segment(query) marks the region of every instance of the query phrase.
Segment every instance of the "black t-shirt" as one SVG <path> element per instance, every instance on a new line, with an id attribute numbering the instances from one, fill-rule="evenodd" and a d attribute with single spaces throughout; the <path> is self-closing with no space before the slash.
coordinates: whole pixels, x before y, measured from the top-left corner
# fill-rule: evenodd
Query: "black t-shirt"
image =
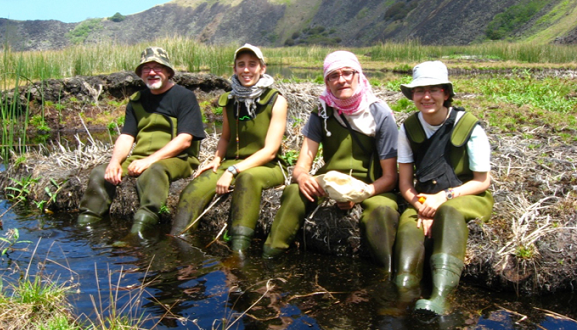
<path id="1" fill-rule="evenodd" d="M 201 112 L 195 94 L 191 91 L 179 85 L 175 85 L 164 93 L 157 95 L 151 93 L 149 89 L 142 90 L 139 102 L 147 112 L 163 114 L 177 119 L 177 134 L 187 133 L 193 136 L 193 140 L 201 140 L 205 138 L 205 134 L 203 125 Z M 138 135 L 137 121 L 130 101 L 126 108 L 125 123 L 121 132 L 135 137 Z"/>

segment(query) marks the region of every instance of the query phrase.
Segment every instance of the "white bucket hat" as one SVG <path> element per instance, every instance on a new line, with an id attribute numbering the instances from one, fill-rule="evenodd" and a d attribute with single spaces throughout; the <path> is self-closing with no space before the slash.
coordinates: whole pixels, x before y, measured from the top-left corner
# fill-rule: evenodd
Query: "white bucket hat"
<path id="1" fill-rule="evenodd" d="M 418 87 L 441 85 L 449 85 L 449 95 L 454 97 L 453 87 L 448 78 L 448 70 L 444 63 L 440 61 L 428 61 L 416 65 L 413 69 L 413 81 L 409 84 L 401 84 L 401 90 L 406 97 L 412 100 L 412 89 Z"/>

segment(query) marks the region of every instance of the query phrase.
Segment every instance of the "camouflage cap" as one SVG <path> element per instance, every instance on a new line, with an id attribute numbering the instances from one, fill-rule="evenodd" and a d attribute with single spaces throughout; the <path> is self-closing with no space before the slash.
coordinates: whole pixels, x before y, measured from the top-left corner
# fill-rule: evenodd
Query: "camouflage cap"
<path id="1" fill-rule="evenodd" d="M 140 78 L 141 74 L 141 69 L 144 64 L 152 62 L 156 62 L 168 68 L 169 74 L 169 79 L 174 76 L 174 70 L 170 62 L 168 54 L 163 48 L 157 47 L 147 47 L 141 54 L 141 59 L 140 64 L 136 67 L 135 72 Z"/>

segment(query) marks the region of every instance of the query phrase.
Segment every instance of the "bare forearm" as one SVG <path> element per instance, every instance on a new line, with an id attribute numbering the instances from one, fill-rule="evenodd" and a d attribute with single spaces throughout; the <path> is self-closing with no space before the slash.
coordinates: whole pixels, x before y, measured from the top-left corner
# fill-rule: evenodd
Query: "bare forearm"
<path id="1" fill-rule="evenodd" d="M 111 157 L 110 163 L 119 164 L 123 162 L 129 154 L 133 144 L 134 140 L 132 136 L 125 134 L 121 134 L 117 139 L 115 143 Z"/>
<path id="2" fill-rule="evenodd" d="M 192 135 L 184 133 L 180 134 L 163 147 L 151 155 L 149 157 L 151 161 L 155 162 L 161 160 L 170 158 L 175 157 L 179 155 L 191 145 L 192 139 Z"/>
<path id="3" fill-rule="evenodd" d="M 452 189 L 455 197 L 467 195 L 476 195 L 481 193 L 485 191 L 489 188 L 490 184 L 490 174 L 487 172 L 474 172 L 474 178 L 471 180 L 466 182 L 462 185 L 457 187 L 453 187 Z"/>
<path id="4" fill-rule="evenodd" d="M 397 167 L 396 158 L 389 158 L 391 159 L 380 160 L 380 164 L 382 169 L 382 175 L 376 180 L 371 184 L 374 190 L 371 195 L 375 195 L 387 192 L 393 190 L 397 182 Z"/>

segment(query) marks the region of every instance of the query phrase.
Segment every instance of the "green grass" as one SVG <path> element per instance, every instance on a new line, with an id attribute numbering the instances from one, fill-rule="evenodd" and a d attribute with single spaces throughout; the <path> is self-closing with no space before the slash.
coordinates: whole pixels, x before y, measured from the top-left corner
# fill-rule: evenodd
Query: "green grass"
<path id="1" fill-rule="evenodd" d="M 29 273 L 31 262 L 20 278 L 5 277 L 0 273 L 0 329 L 63 330 L 134 330 L 143 329 L 144 323 L 150 320 L 142 313 L 137 311 L 142 301 L 145 292 L 146 284 L 136 289 L 127 291 L 119 290 L 122 271 L 115 284 L 110 271 L 108 276 L 109 287 L 105 291 L 109 293 L 108 297 L 100 296 L 99 280 L 96 278 L 99 295 L 92 298 L 94 315 L 90 320 L 84 315 L 76 316 L 74 308 L 68 300 L 69 296 L 75 293 L 78 289 L 78 284 L 67 281 L 59 283 L 41 272 L 34 275 Z M 117 303 L 127 297 L 129 301 L 122 305 Z"/>
<path id="2" fill-rule="evenodd" d="M 24 276 L 14 283 L 10 283 L 1 276 L 0 277 L 0 319 L 0 329 L 59 329 L 64 330 L 81 329 L 76 323 L 74 318 L 70 311 L 72 306 L 68 302 L 66 297 L 72 290 L 74 286 L 66 284 L 58 284 L 50 279 L 39 274 L 35 275 L 29 275 L 27 271 Z"/>

